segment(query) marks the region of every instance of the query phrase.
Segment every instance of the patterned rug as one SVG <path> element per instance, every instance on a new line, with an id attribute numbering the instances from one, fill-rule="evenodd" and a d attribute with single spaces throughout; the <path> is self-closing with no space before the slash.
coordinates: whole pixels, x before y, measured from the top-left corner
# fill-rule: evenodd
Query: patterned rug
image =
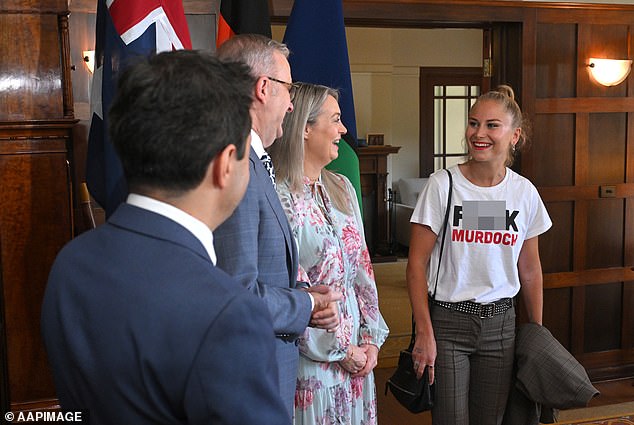
<path id="1" fill-rule="evenodd" d="M 570 421 L 562 422 L 557 422 L 557 424 L 562 425 L 634 425 L 634 413 L 630 414 L 608 417 L 598 418 L 589 420 L 587 419 Z"/>

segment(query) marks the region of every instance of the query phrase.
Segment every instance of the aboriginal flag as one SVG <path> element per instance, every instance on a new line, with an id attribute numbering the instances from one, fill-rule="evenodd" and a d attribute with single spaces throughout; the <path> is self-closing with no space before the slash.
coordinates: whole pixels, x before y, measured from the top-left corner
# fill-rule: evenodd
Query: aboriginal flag
<path id="1" fill-rule="evenodd" d="M 248 34 L 246 33 L 259 34 L 271 38 L 271 30 L 268 4 L 268 0 L 221 0 L 220 9 L 220 14 L 218 22 L 218 31 L 216 39 L 216 47 L 218 47 L 227 40 L 237 34 Z"/>

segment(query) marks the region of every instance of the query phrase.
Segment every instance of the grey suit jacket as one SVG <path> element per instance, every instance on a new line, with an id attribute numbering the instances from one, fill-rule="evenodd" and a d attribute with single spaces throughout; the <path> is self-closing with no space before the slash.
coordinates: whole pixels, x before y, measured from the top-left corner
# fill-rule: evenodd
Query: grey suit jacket
<path id="1" fill-rule="evenodd" d="M 592 385 L 584 368 L 554 337 L 547 328 L 533 323 L 528 323 L 520 326 L 516 335 L 515 357 L 516 381 L 509 398 L 504 418 L 503 425 L 535 425 L 539 423 L 540 414 L 544 417 L 545 410 L 549 411 L 547 415 L 549 422 L 543 417 L 543 423 L 552 423 L 554 419 L 551 409 L 567 409 L 577 407 L 583 407 L 600 392 Z"/>
<path id="2" fill-rule="evenodd" d="M 214 231 L 214 243 L 218 258 L 218 266 L 237 279 L 242 285 L 261 298 L 267 306 L 272 317 L 274 329 L 278 337 L 276 344 L 281 393 L 291 410 L 293 404 L 299 353 L 294 341 L 298 335 L 302 334 L 309 322 L 311 313 L 311 302 L 307 292 L 298 290 L 297 277 L 298 257 L 296 244 L 285 214 L 266 170 L 252 148 L 250 154 L 250 178 L 245 196 L 231 217 Z"/>

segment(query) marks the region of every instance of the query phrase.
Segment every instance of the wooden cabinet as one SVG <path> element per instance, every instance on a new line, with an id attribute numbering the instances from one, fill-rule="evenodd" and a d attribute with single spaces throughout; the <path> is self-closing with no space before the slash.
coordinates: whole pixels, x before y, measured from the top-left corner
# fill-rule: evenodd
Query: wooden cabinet
<path id="1" fill-rule="evenodd" d="M 384 261 L 394 259 L 390 254 L 390 223 L 388 211 L 387 186 L 387 160 L 389 154 L 397 153 L 401 147 L 387 145 L 385 146 L 376 146 L 360 147 L 356 149 L 359 159 L 361 186 L 365 233 L 366 239 L 373 261 Z"/>
<path id="2" fill-rule="evenodd" d="M 69 74 L 67 8 L 66 1 L 58 0 L 31 2 L 20 0 L 8 0 L 0 4 L 0 89 L 0 408 L 1 412 L 51 408 L 57 404 L 53 382 L 40 332 L 40 309 L 50 267 L 60 249 L 73 235 L 73 219 L 71 174 L 72 132 L 74 124 Z"/>
<path id="3" fill-rule="evenodd" d="M 57 253 L 72 236 L 71 193 L 69 154 L 70 132 L 73 122 L 58 122 L 20 123 L 0 123 L 0 233 L 2 269 L 0 285 L 3 310 L 2 330 L 5 347 L 1 359 L 6 371 L 3 384 L 3 409 L 8 410 L 25 410 L 56 405 L 55 392 L 40 333 L 40 308 L 50 267 Z"/>

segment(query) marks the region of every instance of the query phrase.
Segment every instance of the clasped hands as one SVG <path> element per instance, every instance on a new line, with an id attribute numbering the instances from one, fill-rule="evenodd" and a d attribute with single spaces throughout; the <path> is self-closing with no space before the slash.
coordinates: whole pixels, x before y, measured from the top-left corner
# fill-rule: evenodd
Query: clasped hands
<path id="1" fill-rule="evenodd" d="M 305 289 L 313 295 L 314 305 L 310 321 L 310 326 L 321 329 L 327 330 L 327 332 L 335 332 L 340 324 L 339 311 L 337 301 L 342 299 L 342 294 L 325 285 L 314 285 Z"/>
<path id="2" fill-rule="evenodd" d="M 326 330 L 328 332 L 335 332 L 340 324 L 339 310 L 336 302 L 342 299 L 342 294 L 325 285 L 315 285 L 305 289 L 312 295 L 315 302 L 309 326 Z M 369 344 L 362 344 L 358 346 L 351 344 L 348 348 L 345 358 L 338 363 L 345 369 L 351 373 L 353 378 L 366 376 L 375 368 L 378 362 L 378 349 L 375 345 Z"/>
<path id="3" fill-rule="evenodd" d="M 351 373 L 353 378 L 366 376 L 372 371 L 377 364 L 378 360 L 378 347 L 371 344 L 362 344 L 358 346 L 350 343 L 345 358 L 338 363 L 346 370 Z"/>

